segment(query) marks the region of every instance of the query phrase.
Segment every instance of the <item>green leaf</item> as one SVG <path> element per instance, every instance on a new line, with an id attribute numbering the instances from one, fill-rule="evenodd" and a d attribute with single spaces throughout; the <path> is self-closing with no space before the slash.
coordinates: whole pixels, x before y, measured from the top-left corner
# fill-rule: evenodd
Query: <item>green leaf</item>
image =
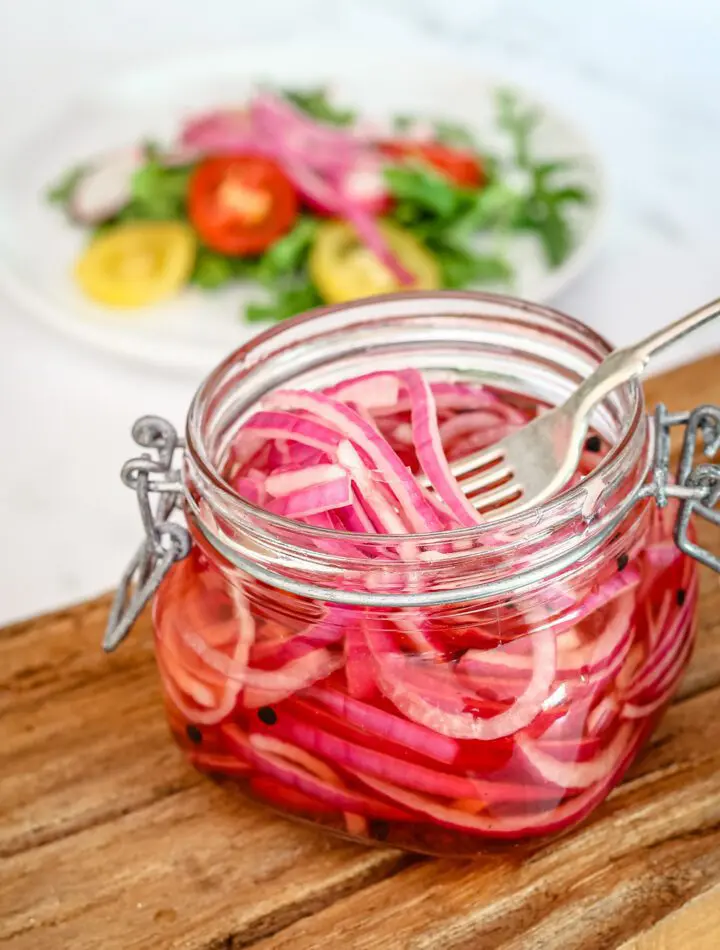
<path id="1" fill-rule="evenodd" d="M 557 160 L 545 161 L 534 164 L 533 169 L 535 177 L 538 182 L 543 182 L 558 172 L 570 170 L 574 168 L 576 163 L 568 159 L 559 159 Z"/>
<path id="2" fill-rule="evenodd" d="M 271 284 L 281 277 L 294 274 L 301 270 L 305 265 L 309 251 L 315 239 L 318 227 L 317 219 L 306 216 L 300 218 L 293 229 L 287 234 L 271 245 L 260 260 L 257 270 L 257 277 L 263 284 Z"/>
<path id="3" fill-rule="evenodd" d="M 517 214 L 521 199 L 515 192 L 501 181 L 474 193 L 472 202 L 465 212 L 448 228 L 448 237 L 453 244 L 460 244 L 470 241 L 474 235 L 481 231 L 510 229 Z"/>
<path id="4" fill-rule="evenodd" d="M 498 124 L 510 137 L 514 153 L 514 161 L 519 168 L 530 168 L 532 164 L 530 157 L 530 137 L 539 120 L 539 116 L 536 110 L 528 108 L 523 110 L 512 90 L 499 90 L 497 94 Z"/>
<path id="5" fill-rule="evenodd" d="M 411 201 L 397 200 L 392 212 L 392 216 L 395 221 L 402 226 L 411 227 L 421 221 L 425 216 L 424 209 Z"/>
<path id="6" fill-rule="evenodd" d="M 282 94 L 285 99 L 302 111 L 319 121 L 338 126 L 347 126 L 353 123 L 357 115 L 354 111 L 337 107 L 330 102 L 327 92 L 323 87 L 304 90 L 283 90 Z"/>
<path id="7" fill-rule="evenodd" d="M 269 290 L 268 302 L 250 304 L 246 309 L 245 318 L 251 322 L 272 320 L 279 321 L 319 305 L 322 301 L 307 273 L 308 256 L 316 235 L 319 224 L 318 220 L 309 216 L 302 216 L 291 231 L 274 243 L 257 262 L 253 276 Z"/>
<path id="8" fill-rule="evenodd" d="M 559 266 L 568 256 L 572 248 L 572 238 L 568 224 L 557 212 L 551 212 L 538 229 L 538 233 L 543 245 L 546 257 L 551 266 Z"/>
<path id="9" fill-rule="evenodd" d="M 568 183 L 566 174 L 562 184 L 555 184 L 553 180 L 558 173 L 566 173 L 577 166 L 572 159 L 544 159 L 540 161 L 533 160 L 531 148 L 531 137 L 540 117 L 534 110 L 521 107 L 512 92 L 502 91 L 498 94 L 498 121 L 501 128 L 510 136 L 515 167 L 529 173 L 530 183 L 529 193 L 519 195 L 512 223 L 513 229 L 535 233 L 541 242 L 545 258 L 550 266 L 555 267 L 563 263 L 573 248 L 574 238 L 569 223 L 563 215 L 563 209 L 570 204 L 585 204 L 592 200 L 591 193 L 580 185 Z"/>
<path id="10" fill-rule="evenodd" d="M 542 243 L 545 256 L 548 263 L 551 267 L 556 267 L 563 263 L 571 251 L 573 242 L 572 235 L 568 224 L 560 214 L 556 208 L 551 205 L 540 205 L 530 209 L 532 213 L 528 214 L 518 222 L 520 228 L 536 233 Z"/>
<path id="11" fill-rule="evenodd" d="M 267 303 L 252 303 L 247 306 L 245 316 L 249 322 L 272 321 L 280 321 L 320 305 L 323 301 L 313 284 L 307 278 L 295 284 L 279 289 L 272 300 Z"/>
<path id="12" fill-rule="evenodd" d="M 173 167 L 165 167 L 152 158 L 143 166 L 134 173 L 131 184 L 131 202 L 123 214 L 123 220 L 185 220 L 187 216 L 186 207 L 190 176 L 193 170 L 191 166 Z"/>
<path id="13" fill-rule="evenodd" d="M 48 189 L 46 197 L 49 202 L 66 208 L 72 199 L 76 188 L 78 184 L 87 171 L 87 166 L 78 165 L 70 170 L 56 183 Z"/>
<path id="14" fill-rule="evenodd" d="M 577 186 L 568 186 L 549 193 L 548 197 L 555 206 L 566 203 L 586 204 L 590 202 L 591 197 L 587 189 Z"/>
<path id="15" fill-rule="evenodd" d="M 413 204 L 424 211 L 447 219 L 455 215 L 467 200 L 467 192 L 455 186 L 445 178 L 430 169 L 414 163 L 401 166 L 392 166 L 385 169 L 385 178 L 392 195 L 407 206 Z"/>
<path id="16" fill-rule="evenodd" d="M 234 280 L 239 276 L 237 263 L 234 259 L 214 251 L 204 246 L 198 246 L 193 272 L 190 278 L 190 282 L 206 290 L 214 290 Z"/>
<path id="17" fill-rule="evenodd" d="M 508 261 L 497 255 L 477 254 L 468 249 L 447 245 L 431 247 L 440 265 L 444 287 L 454 289 L 462 288 L 472 284 L 490 283 L 495 284 L 508 284 L 511 280 L 514 272 Z"/>

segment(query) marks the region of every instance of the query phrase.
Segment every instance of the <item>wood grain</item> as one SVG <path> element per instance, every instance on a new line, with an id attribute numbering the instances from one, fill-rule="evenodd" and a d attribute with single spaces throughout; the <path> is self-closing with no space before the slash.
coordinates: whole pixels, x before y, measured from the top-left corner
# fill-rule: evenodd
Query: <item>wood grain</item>
<path id="1" fill-rule="evenodd" d="M 360 848 L 275 816 L 203 778 L 186 766 L 165 728 L 146 618 L 119 653 L 107 658 L 98 649 L 108 598 L 0 630 L 0 942 L 15 950 L 141 950 L 145 948 L 296 950 L 319 948 L 406 950 L 711 950 L 720 947 L 720 587 L 717 576 L 703 570 L 698 646 L 675 702 L 625 782 L 580 830 L 545 846 L 525 845 L 474 862 L 422 861 L 389 850 Z M 649 401 L 662 398 L 673 410 L 720 399 L 719 355 L 648 382 Z M 720 551 L 718 535 L 704 524 L 700 539 Z"/>
<path id="2" fill-rule="evenodd" d="M 633 938 L 622 945 L 621 950 L 676 950 L 676 948 L 690 947 L 694 950 L 717 950 L 720 932 L 720 885 L 716 885 L 658 923 L 645 933 Z"/>

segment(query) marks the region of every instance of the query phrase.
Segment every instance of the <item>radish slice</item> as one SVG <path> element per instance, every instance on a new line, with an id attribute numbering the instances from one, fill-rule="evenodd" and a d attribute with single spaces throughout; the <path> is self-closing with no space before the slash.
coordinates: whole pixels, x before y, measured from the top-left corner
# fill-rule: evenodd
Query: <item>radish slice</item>
<path id="1" fill-rule="evenodd" d="M 143 166 L 145 159 L 143 150 L 136 148 L 119 150 L 102 157 L 82 175 L 73 192 L 69 206 L 69 211 L 72 218 L 79 223 L 88 226 L 95 226 L 113 218 L 128 204 L 132 196 L 132 182 L 134 174 Z"/>

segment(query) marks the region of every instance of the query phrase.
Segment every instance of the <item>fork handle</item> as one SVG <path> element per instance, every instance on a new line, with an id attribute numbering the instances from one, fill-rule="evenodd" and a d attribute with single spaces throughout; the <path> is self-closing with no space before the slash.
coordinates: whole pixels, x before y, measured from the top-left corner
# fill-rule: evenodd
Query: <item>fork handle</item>
<path id="1" fill-rule="evenodd" d="M 585 417 L 596 403 L 619 385 L 642 373 L 651 357 L 672 343 L 688 334 L 695 329 L 720 316 L 720 298 L 695 310 L 630 347 L 617 350 L 611 353 L 590 376 L 580 384 L 568 401 L 572 403 L 571 411 L 579 417 Z"/>
<path id="2" fill-rule="evenodd" d="M 720 298 L 697 309 L 658 331 L 652 334 L 630 348 L 636 352 L 647 363 L 650 358 L 667 346 L 720 315 Z"/>

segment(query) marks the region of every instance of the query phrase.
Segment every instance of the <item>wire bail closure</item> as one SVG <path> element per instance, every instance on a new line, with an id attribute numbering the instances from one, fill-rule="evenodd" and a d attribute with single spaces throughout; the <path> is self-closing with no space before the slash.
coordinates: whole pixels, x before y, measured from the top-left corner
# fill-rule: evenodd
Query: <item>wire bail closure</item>
<path id="1" fill-rule="evenodd" d="M 142 447 L 152 450 L 126 462 L 121 471 L 123 484 L 136 491 L 145 537 L 123 575 L 112 604 L 103 641 L 103 650 L 110 652 L 117 648 L 127 635 L 145 606 L 157 590 L 174 562 L 187 557 L 191 548 L 191 537 L 186 527 L 168 519 L 182 497 L 183 487 L 180 468 L 173 467 L 176 453 L 184 450 L 184 440 L 180 439 L 171 423 L 157 416 L 144 416 L 137 420 L 132 431 L 134 441 Z M 153 506 L 152 495 L 157 499 Z"/>
<path id="2" fill-rule="evenodd" d="M 140 446 L 152 450 L 125 463 L 121 473 L 123 484 L 136 491 L 145 537 L 123 575 L 112 605 L 103 641 L 103 649 L 110 653 L 122 642 L 174 563 L 190 554 L 192 543 L 188 528 L 168 519 L 182 498 L 184 489 L 180 467 L 174 467 L 176 453 L 182 453 L 186 445 L 169 421 L 155 416 L 143 416 L 133 425 L 133 438 Z M 654 411 L 654 454 L 651 480 L 632 496 L 617 518 L 621 520 L 638 499 L 653 497 L 660 508 L 666 507 L 672 498 L 680 500 L 674 531 L 674 542 L 682 552 L 720 573 L 720 558 L 693 541 L 689 533 L 691 520 L 694 514 L 720 528 L 720 465 L 713 462 L 720 451 L 720 406 L 702 405 L 689 412 L 669 413 L 662 403 Z M 240 558 L 221 544 L 223 554 L 252 576 L 281 589 L 332 602 L 364 605 L 403 606 L 443 604 L 468 600 L 491 593 L 487 585 L 474 588 L 403 595 L 342 592 L 309 584 L 299 584 L 279 574 Z M 671 432 L 680 425 L 685 427 L 680 460 L 674 480 L 670 478 Z M 699 436 L 707 462 L 693 465 Z M 546 564 L 548 575 L 562 568 L 567 556 Z M 153 509 L 152 494 L 158 496 Z"/>
<path id="3" fill-rule="evenodd" d="M 655 409 L 655 452 L 651 492 L 660 508 L 665 507 L 673 497 L 680 501 L 674 532 L 675 543 L 681 551 L 715 571 L 720 573 L 720 558 L 697 544 L 689 536 L 691 517 L 695 514 L 720 528 L 720 511 L 717 506 L 720 495 L 720 464 L 712 464 L 720 449 L 720 407 L 708 404 L 700 406 L 689 412 L 670 414 L 662 403 Z M 671 431 L 675 426 L 686 426 L 675 480 L 671 483 L 669 478 Z M 699 435 L 701 439 L 703 454 L 710 461 L 693 466 Z"/>

